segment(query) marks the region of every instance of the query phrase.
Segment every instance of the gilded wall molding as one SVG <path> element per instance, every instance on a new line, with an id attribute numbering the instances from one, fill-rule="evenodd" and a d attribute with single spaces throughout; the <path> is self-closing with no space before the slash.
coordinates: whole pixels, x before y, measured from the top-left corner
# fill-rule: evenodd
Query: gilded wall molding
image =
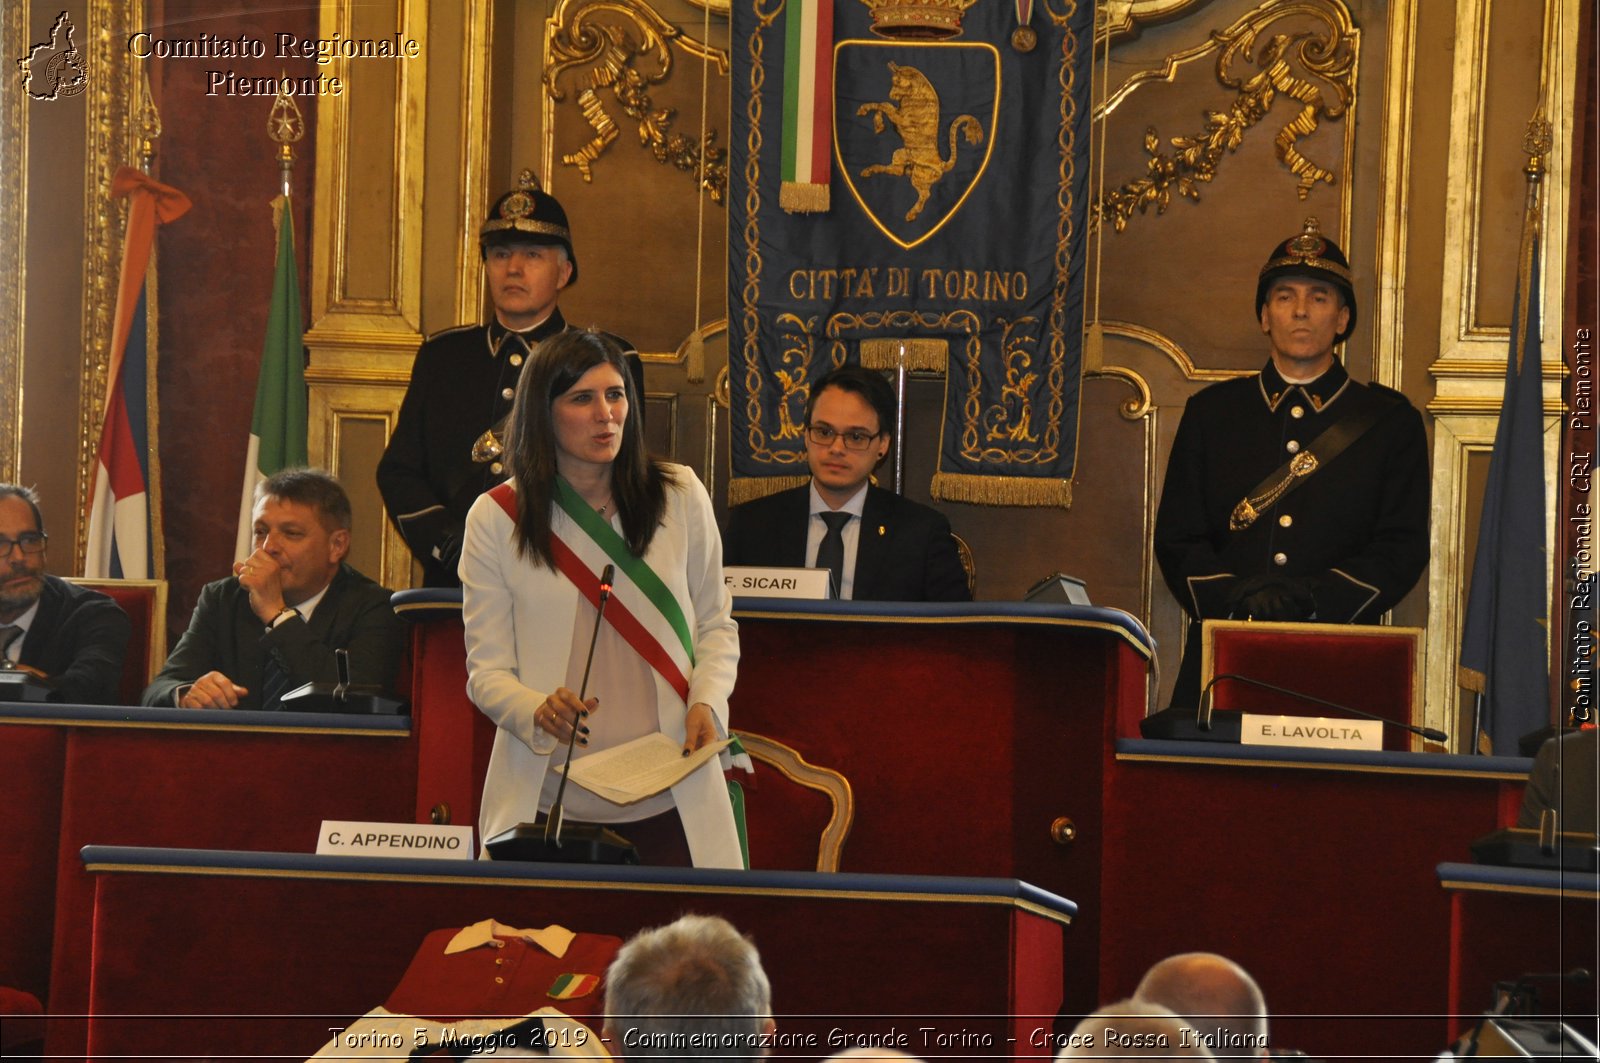
<path id="1" fill-rule="evenodd" d="M 1491 8 L 1504 17 L 1518 9 L 1484 0 L 1456 0 L 1456 58 L 1452 77 L 1450 151 L 1447 182 L 1455 195 L 1446 219 L 1439 363 L 1488 358 L 1503 361 L 1510 337 L 1508 327 L 1480 323 L 1477 316 L 1483 197 L 1482 178 L 1489 150 L 1484 131 L 1491 80 L 1489 68 L 1494 46 L 1490 20 Z M 1543 344 L 1546 352 L 1560 350 L 1563 294 L 1565 289 L 1565 241 L 1579 22 L 1579 0 L 1543 0 L 1543 65 L 1538 101 L 1545 115 L 1557 117 L 1546 165 L 1541 216 L 1545 236 L 1541 251 Z M 1503 204 L 1486 205 L 1500 211 Z M 1441 376 L 1436 362 L 1432 372 Z"/>
<path id="2" fill-rule="evenodd" d="M 458 260 L 455 321 L 478 321 L 483 313 L 485 298 L 484 270 L 479 266 L 478 220 L 487 217 L 491 201 L 489 137 L 478 133 L 491 129 L 491 101 L 493 34 L 490 0 L 462 0 L 464 29 L 461 54 L 464 88 L 461 108 L 462 152 L 461 192 Z"/>
<path id="3" fill-rule="evenodd" d="M 1389 11 L 1386 48 L 1388 63 L 1384 81 L 1382 160 L 1380 168 L 1379 206 L 1375 239 L 1375 298 L 1371 318 L 1372 381 L 1400 390 L 1404 389 L 1405 286 L 1409 250 L 1407 221 L 1409 209 L 1412 124 L 1417 13 L 1416 0 L 1393 0 Z"/>
<path id="4" fill-rule="evenodd" d="M 313 238 L 312 326 L 306 344 L 323 358 L 338 357 L 342 348 L 390 347 L 395 343 L 414 348 L 420 335 L 422 233 L 429 0 L 396 0 L 396 31 L 419 43 L 421 59 L 389 63 L 359 62 L 337 56 L 326 72 L 346 84 L 345 94 L 319 98 L 317 116 L 315 219 Z M 363 84 L 388 76 L 396 101 L 394 138 L 365 137 L 358 143 L 350 112 Z M 390 182 L 387 191 L 395 206 L 392 232 L 355 234 L 351 229 L 351 204 L 364 193 L 351 181 L 357 173 Z M 379 296 L 355 297 L 346 288 L 353 247 L 383 249 L 382 238 L 388 237 L 387 290 Z M 355 26 L 358 0 L 332 0 L 321 7 L 320 32 L 325 37 L 361 38 L 363 30 Z"/>
<path id="5" fill-rule="evenodd" d="M 545 186 L 552 186 L 554 149 L 554 109 L 558 104 L 575 103 L 594 136 L 576 151 L 561 155 L 561 165 L 575 167 L 585 182 L 592 182 L 595 166 L 621 133 L 613 107 L 635 126 L 639 141 L 661 163 L 683 171 L 718 205 L 726 202 L 728 157 L 715 128 L 706 127 L 703 144 L 697 135 L 674 130 L 675 110 L 654 104 L 650 87 L 664 83 L 672 73 L 674 46 L 695 59 L 714 64 L 718 75 L 729 75 L 729 53 L 693 38 L 666 21 L 642 0 L 561 0 L 546 23 L 544 72 Z M 570 88 L 577 88 L 576 98 L 569 98 Z"/>
<path id="6" fill-rule="evenodd" d="M 1149 159 L 1145 176 L 1130 179 L 1098 197 L 1092 217 L 1097 225 L 1109 219 L 1117 233 L 1124 230 L 1135 212 L 1143 215 L 1153 206 L 1163 215 L 1175 195 L 1198 202 L 1201 184 L 1212 182 L 1225 157 L 1236 151 L 1250 129 L 1265 119 L 1281 96 L 1300 104 L 1274 136 L 1275 155 L 1295 179 L 1297 193 L 1303 201 L 1319 182 L 1348 189 L 1349 181 L 1300 152 L 1298 142 L 1316 132 L 1323 123 L 1344 119 L 1343 157 L 1335 164 L 1347 173 L 1354 144 L 1353 108 L 1359 59 L 1360 31 L 1354 26 L 1347 7 L 1338 0 L 1271 0 L 1224 30 L 1212 31 L 1205 43 L 1165 57 L 1160 68 L 1135 73 L 1107 97 L 1095 116 L 1103 121 L 1126 96 L 1145 84 L 1172 81 L 1185 64 L 1216 54 L 1215 75 L 1220 85 L 1237 93 L 1226 111 L 1206 111 L 1206 126 L 1192 135 L 1169 138 L 1170 155 L 1153 125 L 1144 129 L 1143 148 Z M 1320 32 L 1291 34 L 1266 32 L 1282 20 L 1308 17 L 1321 23 Z"/>
<path id="7" fill-rule="evenodd" d="M 28 120 L 27 97 L 11 76 L 0 100 L 0 144 L 5 145 L 6 156 L 0 168 L 0 253 L 5 257 L 0 263 L 0 479 L 13 483 L 19 475 L 22 427 L 24 311 L 23 296 L 26 276 L 25 225 L 28 159 Z M 26 54 L 29 8 L 25 3 L 0 6 L 0 37 L 5 58 Z"/>
<path id="8" fill-rule="evenodd" d="M 1254 375 L 1257 370 L 1206 369 L 1199 367 L 1180 344 L 1156 330 L 1140 324 L 1114 320 L 1106 320 L 1099 323 L 1105 334 L 1119 336 L 1152 348 L 1169 360 L 1183 375 L 1186 380 L 1207 383 Z"/>
<path id="9" fill-rule="evenodd" d="M 142 5 L 129 6 L 113 0 L 92 0 L 88 7 L 88 28 L 78 47 L 87 52 L 88 84 L 85 93 L 85 169 L 83 191 L 84 239 L 77 445 L 77 513 L 86 513 L 107 397 L 110 346 L 128 201 L 111 199 L 110 189 L 117 168 L 135 162 L 135 120 L 143 90 L 143 80 L 136 77 L 125 46 L 132 20 L 142 14 Z M 75 520 L 74 570 L 80 572 L 86 548 L 87 520 Z"/>
<path id="10" fill-rule="evenodd" d="M 1096 45 L 1137 36 L 1144 26 L 1164 23 L 1181 17 L 1197 6 L 1201 6 L 1209 0 L 1100 0 L 1096 13 Z"/>

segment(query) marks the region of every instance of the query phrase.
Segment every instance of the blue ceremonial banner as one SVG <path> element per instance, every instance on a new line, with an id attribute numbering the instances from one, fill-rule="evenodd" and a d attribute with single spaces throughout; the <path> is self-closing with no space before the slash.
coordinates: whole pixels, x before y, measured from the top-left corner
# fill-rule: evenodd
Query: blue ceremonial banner
<path id="1" fill-rule="evenodd" d="M 729 262 L 729 344 L 732 429 L 730 503 L 742 502 L 804 481 L 803 411 L 812 381 L 842 364 L 941 373 L 946 388 L 934 497 L 986 504 L 1069 505 L 1076 452 L 1082 350 L 1093 5 L 1085 0 L 1030 4 L 967 0 L 840 0 L 786 15 L 784 1 L 732 0 L 732 137 Z M 808 175 L 817 194 L 780 201 L 785 159 L 808 154 L 832 140 L 831 162 Z M 784 66 L 813 54 L 831 36 L 833 52 L 794 72 Z"/>
<path id="2" fill-rule="evenodd" d="M 1550 515 L 1544 482 L 1539 256 L 1537 236 L 1524 242 L 1518 297 L 1513 312 L 1504 398 L 1496 433 L 1481 516 L 1458 668 L 1460 685 L 1484 697 L 1483 725 L 1496 755 L 1517 755 L 1519 736 L 1547 725 L 1551 714 L 1548 684 L 1549 581 L 1546 565 L 1546 531 Z"/>

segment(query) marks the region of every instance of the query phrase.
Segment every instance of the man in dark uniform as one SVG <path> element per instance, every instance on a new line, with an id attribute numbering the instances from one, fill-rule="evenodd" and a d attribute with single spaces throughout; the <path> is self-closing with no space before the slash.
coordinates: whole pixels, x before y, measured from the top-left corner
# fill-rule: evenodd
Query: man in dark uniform
<path id="1" fill-rule="evenodd" d="M 943 513 L 870 484 L 871 473 L 885 460 L 893 438 L 896 405 L 894 393 L 882 374 L 857 366 L 845 366 L 827 373 L 811 388 L 805 412 L 807 453 L 811 482 L 732 508 L 724 541 L 724 564 L 738 565 L 830 568 L 838 598 L 883 601 L 967 601 L 972 598 L 950 525 Z"/>
<path id="2" fill-rule="evenodd" d="M 522 366 L 541 341 L 569 327 L 557 307 L 561 292 L 579 278 L 566 211 L 524 170 L 517 188 L 498 199 L 480 230 L 480 245 L 494 315 L 486 324 L 461 326 L 435 334 L 420 346 L 394 431 L 377 469 L 377 483 L 388 513 L 422 567 L 426 586 L 459 587 L 456 569 L 466 515 L 478 495 L 506 479 L 502 461 L 503 425 L 510 409 Z M 643 394 L 643 369 L 631 344 L 619 340 L 627 354 L 639 393 Z"/>
<path id="3" fill-rule="evenodd" d="M 1308 218 L 1302 233 L 1277 245 L 1259 275 L 1255 307 L 1272 356 L 1259 374 L 1213 385 L 1192 396 L 1177 429 L 1156 521 L 1154 550 L 1169 588 L 1192 620 L 1172 704 L 1193 706 L 1199 698 L 1200 620 L 1221 618 L 1373 624 L 1415 585 L 1428 561 L 1429 476 L 1426 438 L 1420 415 L 1398 391 L 1352 380 L 1332 350 L 1354 330 L 1356 307 L 1348 261 Z"/>
<path id="4" fill-rule="evenodd" d="M 109 596 L 65 581 L 47 572 L 47 538 L 35 491 L 15 484 L 0 482 L 0 668 L 28 672 L 50 688 L 49 700 L 78 704 L 115 704 L 126 650 L 131 634 L 131 621 Z"/>

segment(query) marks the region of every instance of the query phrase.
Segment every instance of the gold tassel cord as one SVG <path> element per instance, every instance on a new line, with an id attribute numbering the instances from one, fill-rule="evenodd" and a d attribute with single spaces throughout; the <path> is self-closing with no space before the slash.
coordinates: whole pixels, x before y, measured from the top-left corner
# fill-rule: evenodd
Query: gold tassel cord
<path id="1" fill-rule="evenodd" d="M 991 476 L 940 472 L 933 477 L 931 495 L 940 500 L 991 506 L 1018 506 L 1071 508 L 1072 484 L 1069 480 L 1038 478 Z"/>
<path id="2" fill-rule="evenodd" d="M 803 476 L 736 477 L 731 480 L 728 487 L 728 505 L 733 506 L 760 499 L 779 492 L 807 484 L 811 478 Z"/>
<path id="3" fill-rule="evenodd" d="M 949 359 L 949 345 L 947 340 L 923 337 L 900 339 L 861 339 L 859 346 L 860 364 L 865 368 L 880 370 L 898 370 L 901 366 L 902 351 L 906 371 L 944 373 Z"/>

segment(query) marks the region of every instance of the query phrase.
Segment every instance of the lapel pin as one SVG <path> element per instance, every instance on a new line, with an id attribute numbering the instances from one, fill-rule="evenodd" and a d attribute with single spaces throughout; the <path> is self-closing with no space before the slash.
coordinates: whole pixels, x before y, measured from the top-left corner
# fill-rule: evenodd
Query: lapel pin
<path id="1" fill-rule="evenodd" d="M 881 537 L 885 535 L 886 531 L 885 526 L 880 524 L 878 527 L 878 535 Z"/>

